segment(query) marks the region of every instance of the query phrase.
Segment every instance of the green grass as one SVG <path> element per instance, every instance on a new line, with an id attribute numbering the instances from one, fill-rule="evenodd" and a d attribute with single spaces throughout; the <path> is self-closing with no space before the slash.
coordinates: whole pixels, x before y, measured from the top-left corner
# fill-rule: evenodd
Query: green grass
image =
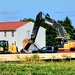
<path id="1" fill-rule="evenodd" d="M 0 75 L 75 75 L 75 61 L 71 61 L 73 60 L 69 61 L 57 62 L 50 62 L 52 61 L 47 62 L 41 61 L 37 61 L 31 62 L 33 61 L 29 62 L 20 62 L 22 61 L 16 62 L 1 62 L 0 65 Z"/>

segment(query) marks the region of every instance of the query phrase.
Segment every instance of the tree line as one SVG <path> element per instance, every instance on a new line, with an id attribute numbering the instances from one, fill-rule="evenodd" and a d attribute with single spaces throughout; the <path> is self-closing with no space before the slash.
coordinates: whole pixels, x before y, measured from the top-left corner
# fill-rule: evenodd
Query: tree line
<path id="1" fill-rule="evenodd" d="M 58 35 L 58 31 L 54 28 L 50 26 L 45 23 L 43 23 L 40 25 L 46 29 L 46 45 L 54 45 L 55 43 L 55 39 Z M 71 21 L 67 15 L 66 18 L 63 20 L 58 20 L 57 22 L 64 27 L 67 33 L 67 35 L 68 39 L 75 40 L 75 30 L 74 26 L 73 26 Z M 21 20 L 19 20 L 25 22 L 30 21 L 35 22 L 35 20 L 31 18 L 25 18 Z"/>

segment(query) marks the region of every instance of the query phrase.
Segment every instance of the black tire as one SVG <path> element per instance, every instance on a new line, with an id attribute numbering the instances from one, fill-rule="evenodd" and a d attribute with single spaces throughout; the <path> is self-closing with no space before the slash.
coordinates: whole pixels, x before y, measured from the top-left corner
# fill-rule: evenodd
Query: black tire
<path id="1" fill-rule="evenodd" d="M 70 48 L 70 51 L 75 51 L 75 48 Z"/>

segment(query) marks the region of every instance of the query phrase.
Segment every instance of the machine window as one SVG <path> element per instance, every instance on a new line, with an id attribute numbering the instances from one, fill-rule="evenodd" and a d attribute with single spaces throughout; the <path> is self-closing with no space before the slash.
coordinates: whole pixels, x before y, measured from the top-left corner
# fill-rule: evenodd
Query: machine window
<path id="1" fill-rule="evenodd" d="M 48 47 L 47 50 L 52 50 L 52 47 Z"/>
<path id="2" fill-rule="evenodd" d="M 46 50 L 48 48 L 44 47 L 43 46 L 42 50 Z"/>

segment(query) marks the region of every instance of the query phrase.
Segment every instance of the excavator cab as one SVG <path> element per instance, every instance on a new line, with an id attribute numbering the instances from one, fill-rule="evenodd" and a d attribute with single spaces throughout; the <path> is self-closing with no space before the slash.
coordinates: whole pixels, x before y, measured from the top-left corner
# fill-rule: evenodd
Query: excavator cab
<path id="1" fill-rule="evenodd" d="M 55 41 L 56 39 L 56 44 L 58 48 L 63 48 L 65 43 L 69 42 L 68 41 L 68 39 L 64 37 L 56 37 Z"/>

